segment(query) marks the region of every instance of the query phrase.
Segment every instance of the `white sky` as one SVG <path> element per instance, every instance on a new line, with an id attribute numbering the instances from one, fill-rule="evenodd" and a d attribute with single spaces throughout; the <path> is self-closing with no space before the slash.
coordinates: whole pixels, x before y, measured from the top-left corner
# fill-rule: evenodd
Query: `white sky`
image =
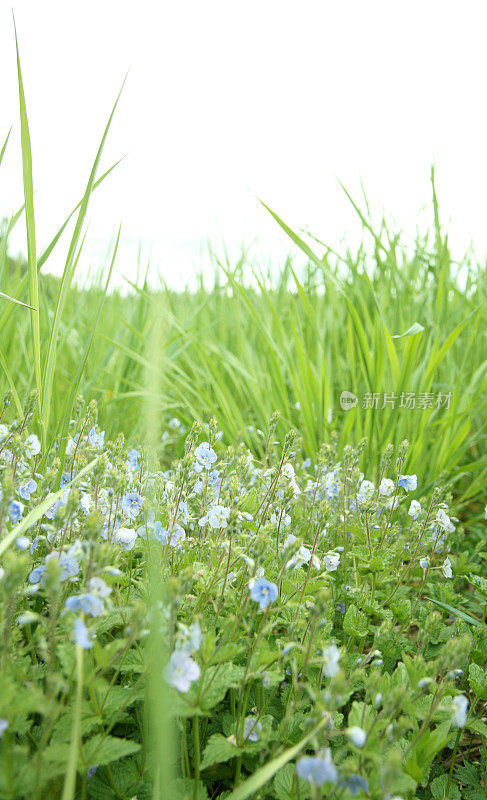
<path id="1" fill-rule="evenodd" d="M 337 177 L 359 198 L 361 177 L 377 219 L 383 209 L 410 233 L 430 220 L 429 173 L 435 160 L 441 217 L 448 224 L 455 256 L 460 256 L 472 240 L 481 256 L 487 251 L 487 182 L 485 2 L 346 1 L 264 0 L 183 1 L 115 0 L 0 0 L 0 139 L 14 126 L 0 176 L 0 216 L 8 215 L 22 204 L 17 85 L 11 5 L 15 11 L 32 142 L 38 245 L 41 250 L 81 195 L 109 112 L 127 69 L 131 69 L 102 160 L 105 168 L 125 153 L 127 158 L 97 191 L 90 207 L 87 247 L 79 269 L 101 263 L 121 221 L 124 230 L 117 271 L 135 277 L 138 245 L 171 284 L 182 284 L 206 263 L 205 241 L 226 242 L 233 256 L 244 241 L 255 258 L 279 263 L 291 246 L 255 198 L 260 197 L 293 227 L 307 227 L 324 241 L 336 246 L 344 234 L 350 243 L 357 243 L 361 227 L 337 183 Z M 51 270 L 61 271 L 67 242 L 51 258 Z M 24 250 L 25 232 L 20 222 L 12 246 Z"/>

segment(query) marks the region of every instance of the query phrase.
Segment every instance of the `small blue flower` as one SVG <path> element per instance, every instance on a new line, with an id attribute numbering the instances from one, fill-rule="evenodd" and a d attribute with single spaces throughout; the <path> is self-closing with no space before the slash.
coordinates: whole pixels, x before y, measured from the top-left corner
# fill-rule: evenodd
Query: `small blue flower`
<path id="1" fill-rule="evenodd" d="M 145 499 L 139 494 L 131 491 L 122 497 L 121 508 L 123 512 L 130 520 L 134 520 L 139 514 Z"/>
<path id="2" fill-rule="evenodd" d="M 58 500 L 45 512 L 45 516 L 49 519 L 54 519 L 58 511 L 61 507 L 63 504 L 62 500 Z"/>
<path id="3" fill-rule="evenodd" d="M 103 431 L 97 433 L 96 426 L 93 426 L 88 434 L 88 438 L 93 448 L 97 449 L 101 449 L 104 444 L 104 440 L 105 432 Z"/>
<path id="4" fill-rule="evenodd" d="M 243 736 L 244 741 L 255 742 L 259 740 L 259 734 L 262 730 L 262 724 L 253 717 L 246 717 L 244 721 Z"/>
<path id="5" fill-rule="evenodd" d="M 65 608 L 69 611 L 77 612 L 82 611 L 93 616 L 102 616 L 104 609 L 103 601 L 99 598 L 89 593 L 79 595 L 74 595 L 67 598 L 65 602 Z"/>
<path id="6" fill-rule="evenodd" d="M 30 545 L 30 541 L 28 537 L 24 536 L 20 537 L 18 537 L 15 541 L 17 548 L 22 551 L 26 550 Z"/>
<path id="7" fill-rule="evenodd" d="M 190 689 L 191 684 L 200 677 L 200 668 L 197 662 L 195 661 L 182 650 L 175 650 L 172 654 L 169 662 L 165 670 L 165 678 L 168 683 L 179 691 L 185 693 Z"/>
<path id="8" fill-rule="evenodd" d="M 407 492 L 411 491 L 415 491 L 417 488 L 417 474 L 411 475 L 401 475 L 398 480 L 398 485 L 405 489 Z"/>
<path id="9" fill-rule="evenodd" d="M 163 529 L 161 522 L 155 524 L 154 529 L 154 534 L 158 540 L 164 544 L 168 544 L 172 547 L 177 547 L 180 541 L 184 541 L 186 537 L 186 534 L 183 528 L 177 522 L 168 529 Z"/>
<path id="10" fill-rule="evenodd" d="M 126 464 L 129 469 L 135 471 L 139 469 L 138 459 L 140 456 L 140 452 L 135 449 L 130 449 L 132 450 L 128 451 Z"/>
<path id="11" fill-rule="evenodd" d="M 10 505 L 9 512 L 10 519 L 13 524 L 17 524 L 22 517 L 24 509 L 24 505 L 19 501 L 13 500 Z"/>
<path id="12" fill-rule="evenodd" d="M 71 479 L 69 474 L 67 473 L 63 473 L 61 477 L 60 486 L 60 488 L 63 488 L 69 484 Z"/>
<path id="13" fill-rule="evenodd" d="M 219 471 L 215 469 L 216 470 L 212 470 L 209 474 L 208 481 L 208 485 L 213 487 L 219 484 Z"/>
<path id="14" fill-rule="evenodd" d="M 41 579 L 47 568 L 43 563 L 34 568 L 31 572 L 28 577 L 29 583 L 34 584 L 39 583 Z"/>
<path id="15" fill-rule="evenodd" d="M 216 462 L 217 458 L 215 451 L 210 446 L 208 442 L 203 442 L 195 449 L 194 453 L 195 461 L 193 465 L 194 470 L 199 473 L 204 469 L 210 470 L 213 464 Z"/>
<path id="16" fill-rule="evenodd" d="M 259 604 L 260 610 L 264 610 L 268 605 L 276 600 L 278 595 L 278 588 L 276 584 L 272 583 L 265 578 L 261 577 L 253 582 L 250 588 L 250 595 L 252 599 Z"/>
<path id="17" fill-rule="evenodd" d="M 299 778 L 303 779 L 316 786 L 320 787 L 326 783 L 336 783 L 338 779 L 338 771 L 332 760 L 330 748 L 327 748 L 323 756 L 306 756 L 299 759 L 296 766 L 296 771 Z"/>
<path id="18" fill-rule="evenodd" d="M 213 505 L 208 508 L 207 513 L 198 522 L 200 528 L 208 523 L 212 528 L 217 529 L 227 527 L 227 522 L 231 509 L 220 505 Z"/>
<path id="19" fill-rule="evenodd" d="M 109 596 L 111 590 L 101 578 L 95 577 L 88 581 L 89 592 L 78 595 L 74 595 L 67 598 L 65 602 L 65 608 L 69 611 L 82 611 L 93 616 L 102 616 L 104 609 L 103 599 Z"/>
<path id="20" fill-rule="evenodd" d="M 339 787 L 348 789 L 348 790 L 352 796 L 358 795 L 360 791 L 368 792 L 369 786 L 367 779 L 358 775 L 352 774 L 339 781 Z"/>
<path id="21" fill-rule="evenodd" d="M 93 645 L 90 633 L 82 618 L 78 617 L 75 622 L 74 631 L 74 641 L 76 645 L 78 645 L 84 649 L 91 649 Z"/>
<path id="22" fill-rule="evenodd" d="M 29 501 L 31 495 L 36 491 L 37 487 L 37 483 L 31 478 L 26 484 L 19 486 L 18 493 L 20 497 L 24 500 Z"/>
<path id="23" fill-rule="evenodd" d="M 98 768 L 98 765 L 94 765 L 90 767 L 89 767 L 87 771 L 86 776 L 88 779 L 92 777 L 96 772 Z"/>

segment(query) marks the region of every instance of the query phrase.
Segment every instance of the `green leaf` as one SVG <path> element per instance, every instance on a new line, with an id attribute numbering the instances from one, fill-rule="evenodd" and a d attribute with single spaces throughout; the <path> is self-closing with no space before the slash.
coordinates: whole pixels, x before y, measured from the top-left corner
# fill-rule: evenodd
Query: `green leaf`
<path id="1" fill-rule="evenodd" d="M 478 718 L 473 718 L 468 721 L 465 727 L 469 730 L 477 733 L 484 737 L 487 741 L 487 724 Z"/>
<path id="2" fill-rule="evenodd" d="M 310 784 L 302 780 L 298 780 L 294 765 L 288 764 L 275 775 L 273 785 L 277 800 L 294 800 L 298 796 L 296 793 L 296 785 L 299 781 L 299 787 L 300 797 L 304 799 L 309 796 Z"/>
<path id="3" fill-rule="evenodd" d="M 420 333 L 424 330 L 424 326 L 417 322 L 415 322 L 405 333 L 401 334 L 391 335 L 393 339 L 406 337 L 414 335 Z"/>
<path id="4" fill-rule="evenodd" d="M 203 758 L 201 764 L 201 769 L 203 770 L 215 763 L 222 763 L 231 759 L 240 753 L 241 749 L 239 748 L 221 734 L 213 734 L 209 739 L 204 750 Z"/>
<path id="5" fill-rule="evenodd" d="M 470 664 L 468 676 L 470 686 L 479 699 L 487 700 L 487 670 L 474 663 Z"/>
<path id="6" fill-rule="evenodd" d="M 457 616 L 464 621 L 475 626 L 480 627 L 482 626 L 482 623 L 468 614 L 448 604 L 441 602 L 430 597 L 424 597 L 431 602 L 447 611 L 451 614 Z"/>
<path id="7" fill-rule="evenodd" d="M 32 310 L 35 311 L 36 309 L 32 306 L 14 298 L 5 293 L 0 291 L 0 298 L 2 298 L 14 303 Z"/>
<path id="8" fill-rule="evenodd" d="M 367 616 L 362 611 L 358 610 L 356 606 L 353 604 L 349 606 L 343 621 L 343 628 L 346 634 L 355 638 L 360 638 L 366 636 L 368 629 Z"/>
<path id="9" fill-rule="evenodd" d="M 195 783 L 193 779 L 184 779 L 180 778 L 170 783 L 168 797 L 172 800 L 195 800 L 194 790 L 195 786 Z M 208 800 L 208 794 L 206 788 L 200 781 L 196 796 L 196 800 Z M 160 797 L 165 797 L 164 792 Z"/>
<path id="10" fill-rule="evenodd" d="M 449 779 L 448 773 L 439 776 L 432 781 L 430 786 L 432 797 L 436 800 L 460 800 L 461 796 L 458 786 L 452 780 L 447 795 L 447 790 Z"/>
<path id="11" fill-rule="evenodd" d="M 105 765 L 118 760 L 138 751 L 141 745 L 132 741 L 111 736 L 105 736 L 98 734 L 91 739 L 84 743 L 84 763 L 80 764 L 78 768 L 81 772 L 86 769 L 86 763 L 90 764 Z"/>

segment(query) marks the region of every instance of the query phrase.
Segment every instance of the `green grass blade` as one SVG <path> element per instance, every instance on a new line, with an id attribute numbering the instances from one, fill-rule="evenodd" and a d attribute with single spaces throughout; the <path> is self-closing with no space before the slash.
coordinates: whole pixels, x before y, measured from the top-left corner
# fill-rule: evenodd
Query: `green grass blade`
<path id="1" fill-rule="evenodd" d="M 60 283 L 45 362 L 43 375 L 44 389 L 43 403 L 42 407 L 47 427 L 50 420 L 50 414 L 59 330 L 66 300 L 73 276 L 73 265 L 75 261 L 78 244 L 86 214 L 90 197 L 92 193 L 99 164 L 111 123 L 123 89 L 123 84 L 114 104 L 104 131 L 91 171 L 82 201 L 69 247 L 62 278 Z"/>
<path id="2" fill-rule="evenodd" d="M 328 722 L 328 718 L 326 715 L 313 730 L 300 740 L 297 744 L 283 752 L 270 762 L 259 769 L 241 785 L 228 795 L 227 800 L 246 800 L 262 788 L 267 785 L 277 772 L 298 755 L 308 743 L 321 729 Z"/>
<path id="3" fill-rule="evenodd" d="M 36 388 L 38 393 L 38 400 L 39 422 L 44 436 L 45 427 L 42 415 L 42 409 L 43 389 L 41 371 L 41 341 L 39 307 L 39 294 L 36 253 L 35 222 L 33 195 L 32 166 L 32 158 L 30 138 L 21 68 L 17 33 L 15 28 L 16 49 L 20 112 L 22 161 L 27 238 L 29 280 L 30 291 L 29 295 L 31 310 L 32 342 Z"/>

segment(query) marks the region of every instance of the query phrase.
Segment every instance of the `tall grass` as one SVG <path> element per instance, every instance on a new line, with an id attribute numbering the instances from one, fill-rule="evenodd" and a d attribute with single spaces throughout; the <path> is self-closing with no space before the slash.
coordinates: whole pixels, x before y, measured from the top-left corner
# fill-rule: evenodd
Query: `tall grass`
<path id="1" fill-rule="evenodd" d="M 334 253 L 313 236 L 299 237 L 273 210 L 263 208 L 309 258 L 308 266 L 297 275 L 290 256 L 278 274 L 263 273 L 242 259 L 235 265 L 215 261 L 214 287 L 177 293 L 165 286 L 156 289 L 145 281 L 129 284 L 127 292 L 109 291 L 107 280 L 82 289 L 75 286 L 75 271 L 83 241 L 83 226 L 90 195 L 112 170 L 95 179 L 100 157 L 118 100 L 110 115 L 82 198 L 40 256 L 36 254 L 30 142 L 19 58 L 18 65 L 25 203 L 7 222 L 0 243 L 0 390 L 12 388 L 18 408 L 34 386 L 39 396 L 39 424 L 45 443 L 60 435 L 64 442 L 76 393 L 97 398 L 107 435 L 121 429 L 128 433 L 142 432 L 141 406 L 149 399 L 161 418 L 176 415 L 186 424 L 215 414 L 228 441 L 242 436 L 253 448 L 262 449 L 262 442 L 254 426 L 278 408 L 282 413 L 280 434 L 291 424 L 300 432 L 304 453 L 311 455 L 337 426 L 342 444 L 369 437 L 369 458 L 376 462 L 386 442 L 414 441 L 409 464 L 427 485 L 445 468 L 458 477 L 461 502 L 475 496 L 486 475 L 485 427 L 487 395 L 486 323 L 487 279 L 485 266 L 471 261 L 453 262 L 441 223 L 433 176 L 432 234 L 418 237 L 411 245 L 383 222 L 375 230 L 368 211 L 351 199 L 364 227 L 364 244 L 355 252 Z M 340 408 L 340 392 L 352 391 L 362 400 L 365 393 L 452 393 L 450 408 L 429 407 L 410 409 L 385 407 L 363 408 L 361 402 L 348 412 Z M 75 221 L 61 279 L 43 274 L 50 255 L 73 216 Z M 8 257 L 8 236 L 26 218 L 28 263 L 14 262 Z M 146 374 L 152 364 L 161 375 L 156 392 L 147 387 Z M 152 319 L 159 319 L 155 335 Z"/>

